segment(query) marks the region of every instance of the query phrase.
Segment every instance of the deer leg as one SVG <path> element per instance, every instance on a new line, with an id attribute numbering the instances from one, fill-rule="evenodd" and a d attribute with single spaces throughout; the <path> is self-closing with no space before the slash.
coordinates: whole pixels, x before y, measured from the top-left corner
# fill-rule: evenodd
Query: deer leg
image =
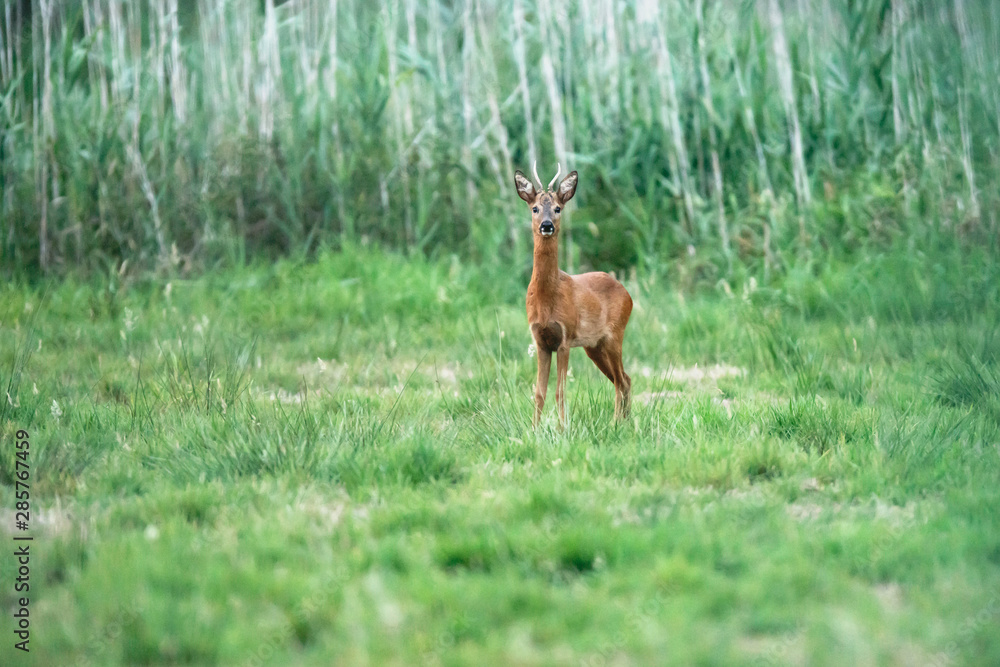
<path id="1" fill-rule="evenodd" d="M 614 368 L 609 363 L 604 353 L 604 348 L 600 345 L 592 347 L 584 348 L 588 356 L 602 373 L 613 383 L 615 382 Z"/>
<path id="2" fill-rule="evenodd" d="M 620 353 L 616 356 L 614 352 L 613 341 L 605 341 L 597 346 L 584 349 L 599 369 L 615 386 L 615 419 L 622 419 L 623 403 L 623 384 L 630 383 L 620 363 Z M 624 375 L 625 381 L 621 380 Z"/>
<path id="3" fill-rule="evenodd" d="M 565 396 L 565 386 L 568 369 L 569 347 L 561 347 L 556 351 L 557 371 L 556 398 L 559 415 L 559 419 L 560 429 L 565 428 L 566 419 Z"/>
<path id="4" fill-rule="evenodd" d="M 615 415 L 618 420 L 628 419 L 630 412 L 631 380 L 623 368 L 621 341 L 616 341 L 616 345 L 607 346 L 607 352 L 613 370 L 616 395 Z"/>
<path id="5" fill-rule="evenodd" d="M 631 378 L 622 370 L 622 375 L 623 379 L 620 402 L 621 406 L 620 413 L 622 420 L 628 419 L 630 415 L 631 401 Z"/>
<path id="6" fill-rule="evenodd" d="M 537 427 L 540 420 L 547 392 L 551 365 L 551 352 L 538 346 L 537 350 L 538 358 L 537 368 L 538 367 L 535 390 L 535 413 L 533 423 L 533 427 Z"/>
<path id="7" fill-rule="evenodd" d="M 565 386 L 568 369 L 568 365 L 570 348 L 564 345 L 557 350 L 557 378 L 556 397 L 559 410 L 560 424 L 560 428 L 564 428 L 566 420 L 565 393 Z"/>

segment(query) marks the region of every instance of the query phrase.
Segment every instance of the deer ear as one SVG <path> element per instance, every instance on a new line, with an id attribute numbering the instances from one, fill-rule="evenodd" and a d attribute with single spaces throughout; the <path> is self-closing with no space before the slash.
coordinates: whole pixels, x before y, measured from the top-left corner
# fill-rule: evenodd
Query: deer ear
<path id="1" fill-rule="evenodd" d="M 574 170 L 565 177 L 557 187 L 557 196 L 560 202 L 564 204 L 574 197 L 578 182 L 578 173 Z"/>
<path id="2" fill-rule="evenodd" d="M 530 204 L 534 201 L 537 195 L 534 185 L 528 180 L 520 170 L 516 170 L 514 177 L 515 185 L 519 196 L 526 202 Z"/>

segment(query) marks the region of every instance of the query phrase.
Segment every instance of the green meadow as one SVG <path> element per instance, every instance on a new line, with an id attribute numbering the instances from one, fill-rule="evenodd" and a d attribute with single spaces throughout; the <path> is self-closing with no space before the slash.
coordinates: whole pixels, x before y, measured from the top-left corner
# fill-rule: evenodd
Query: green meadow
<path id="1" fill-rule="evenodd" d="M 630 421 L 614 423 L 611 385 L 578 349 L 571 356 L 568 428 L 560 431 L 551 400 L 541 427 L 531 430 L 533 367 L 521 298 L 524 277 L 357 248 L 190 279 L 66 281 L 44 287 L 13 284 L 2 287 L 4 333 L 0 355 L 17 401 L 3 405 L 3 441 L 10 445 L 18 428 L 29 431 L 32 499 L 32 650 L 25 664 L 944 664 L 996 664 L 1000 650 L 1000 333 L 997 329 L 999 265 L 965 249 L 929 261 L 886 259 L 864 269 L 790 275 L 783 285 L 688 295 L 656 280 L 625 280 L 637 302 L 624 350 L 635 393 Z M 13 505 L 14 449 L 0 453 L 5 518 Z M 5 585 L 2 606 L 13 609 L 14 593 Z M 12 579 L 12 560 L 4 557 L 2 578 Z"/>
<path id="2" fill-rule="evenodd" d="M 0 0 L 0 664 L 7 665 L 887 665 L 1000 665 L 1000 3 L 993 0 L 565 0 L 286 0 Z M 559 265 L 567 271 L 614 270 L 635 301 L 623 348 L 633 393 L 630 419 L 613 420 L 613 389 L 580 349 L 571 353 L 566 428 L 558 427 L 553 379 L 542 424 L 532 429 L 535 363 L 523 305 L 533 257 L 528 211 L 514 190 L 513 173 L 537 165 L 543 183 L 560 167 L 580 172 L 579 190 L 562 215 Z"/>

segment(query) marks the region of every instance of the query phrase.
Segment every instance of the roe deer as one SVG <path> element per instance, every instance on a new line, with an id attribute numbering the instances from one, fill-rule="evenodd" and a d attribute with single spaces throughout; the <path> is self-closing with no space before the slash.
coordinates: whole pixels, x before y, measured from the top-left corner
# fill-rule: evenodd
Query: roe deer
<path id="1" fill-rule="evenodd" d="M 561 427 L 565 425 L 565 384 L 571 347 L 583 347 L 590 358 L 615 386 L 615 417 L 622 420 L 629 415 L 631 381 L 622 364 L 622 342 L 633 304 L 626 288 L 612 276 L 601 271 L 572 276 L 558 268 L 558 247 L 561 209 L 575 195 L 579 174 L 573 170 L 551 191 L 561 172 L 561 165 L 547 188 L 542 189 L 536 166 L 532 166 L 537 188 L 518 169 L 514 177 L 517 193 L 531 208 L 534 247 L 533 270 L 526 297 L 528 324 L 536 345 L 538 368 L 535 390 L 535 411 L 533 423 L 537 427 L 543 410 L 549 379 L 552 353 L 556 353 L 557 365 L 556 397 Z"/>

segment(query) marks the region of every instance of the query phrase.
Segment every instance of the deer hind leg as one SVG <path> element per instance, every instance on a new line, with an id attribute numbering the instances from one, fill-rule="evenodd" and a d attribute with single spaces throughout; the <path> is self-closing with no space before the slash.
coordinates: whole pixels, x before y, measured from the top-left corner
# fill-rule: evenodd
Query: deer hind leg
<path id="1" fill-rule="evenodd" d="M 616 346 L 616 341 L 606 339 L 597 346 L 584 349 L 599 369 L 615 385 L 615 419 L 622 419 L 627 417 L 629 412 L 629 403 L 631 382 L 629 377 L 624 371 L 622 362 L 620 346 Z"/>
<path id="2" fill-rule="evenodd" d="M 624 369 L 622 358 L 622 342 L 620 339 L 608 344 L 606 351 L 607 356 L 613 369 L 616 394 L 615 409 L 616 419 L 627 419 L 630 414 L 631 379 Z"/>
<path id="3" fill-rule="evenodd" d="M 565 346 L 559 348 L 556 353 L 557 357 L 557 377 L 556 396 L 559 412 L 560 424 L 560 428 L 564 428 L 566 421 L 565 388 L 568 367 L 570 348 Z"/>
<path id="4" fill-rule="evenodd" d="M 597 346 L 583 348 L 588 356 L 602 373 L 614 384 L 615 378 L 614 370 L 604 352 L 604 348 L 600 344 Z"/>

